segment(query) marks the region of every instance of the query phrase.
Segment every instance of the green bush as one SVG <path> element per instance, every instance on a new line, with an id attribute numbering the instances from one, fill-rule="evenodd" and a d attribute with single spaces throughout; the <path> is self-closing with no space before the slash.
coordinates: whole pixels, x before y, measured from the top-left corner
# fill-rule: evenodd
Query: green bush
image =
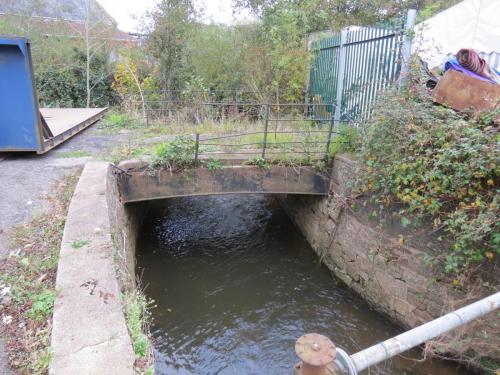
<path id="1" fill-rule="evenodd" d="M 331 144 L 329 149 L 329 153 L 330 157 L 334 157 L 338 153 L 351 153 L 355 152 L 358 148 L 359 138 L 359 129 L 353 126 L 347 125 L 341 125 L 333 135 Z"/>
<path id="2" fill-rule="evenodd" d="M 31 318 L 39 322 L 44 320 L 51 314 L 52 314 L 55 297 L 55 293 L 51 290 L 45 289 L 40 293 L 32 296 L 32 305 L 27 315 Z"/>
<path id="3" fill-rule="evenodd" d="M 500 163 L 498 127 L 491 120 L 499 115 L 489 113 L 467 119 L 450 109 L 435 105 L 426 89 L 419 85 L 417 79 L 406 92 L 391 91 L 380 101 L 366 130 L 360 155 L 365 164 L 366 170 L 361 190 L 371 191 L 378 202 L 387 206 L 401 203 L 400 213 L 404 222 L 409 223 L 407 216 L 418 219 L 431 218 L 436 232 L 443 229 L 453 241 L 452 249 L 436 258 L 444 262 L 446 272 L 458 272 L 474 263 L 486 260 L 493 261 L 500 253 L 499 214 L 499 179 Z"/>
<path id="4" fill-rule="evenodd" d="M 35 77 L 37 93 L 42 107 L 86 107 L 86 72 L 85 68 L 86 56 L 81 50 L 75 47 L 71 50 L 71 54 L 69 60 L 72 63 L 62 64 L 38 65 L 35 71 Z M 111 67 L 108 61 L 108 56 L 103 53 L 98 53 L 91 59 L 90 70 L 90 84 L 92 88 L 90 107 L 104 107 L 117 102 L 116 94 L 112 88 L 112 82 Z"/>
<path id="5" fill-rule="evenodd" d="M 165 168 L 182 168 L 191 166 L 194 162 L 195 152 L 195 141 L 188 136 L 176 136 L 174 139 L 160 144 L 156 147 L 151 165 L 152 169 Z"/>

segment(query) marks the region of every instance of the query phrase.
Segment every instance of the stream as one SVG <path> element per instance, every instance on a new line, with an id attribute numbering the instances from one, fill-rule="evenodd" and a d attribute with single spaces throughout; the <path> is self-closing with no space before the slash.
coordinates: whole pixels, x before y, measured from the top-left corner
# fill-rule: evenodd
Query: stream
<path id="1" fill-rule="evenodd" d="M 144 222 L 137 245 L 137 273 L 145 287 L 146 295 L 156 301 L 151 329 L 154 339 L 155 367 L 158 374 L 291 374 L 293 365 L 299 361 L 294 352 L 294 343 L 302 334 L 314 332 L 326 335 L 337 345 L 351 354 L 397 334 L 403 332 L 332 276 L 331 272 L 320 263 L 317 256 L 274 199 L 261 195 L 229 195 L 222 196 L 188 197 L 156 202 Z M 433 361 L 415 362 L 411 357 L 419 358 L 420 352 L 416 351 L 394 358 L 364 373 L 368 374 L 457 375 L 466 373 L 447 363 Z"/>

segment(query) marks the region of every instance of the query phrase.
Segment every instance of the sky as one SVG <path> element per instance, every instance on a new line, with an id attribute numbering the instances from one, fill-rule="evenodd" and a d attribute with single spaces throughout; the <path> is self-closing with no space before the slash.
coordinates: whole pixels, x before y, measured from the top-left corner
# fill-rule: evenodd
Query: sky
<path id="1" fill-rule="evenodd" d="M 121 30 L 129 32 L 138 32 L 138 19 L 148 10 L 152 8 L 158 0 L 97 0 L 114 19 L 118 22 L 118 26 Z M 236 21 L 247 21 L 253 19 L 249 13 L 239 14 L 233 17 L 232 0 L 196 0 L 197 6 L 204 9 L 204 21 L 230 24 Z"/>

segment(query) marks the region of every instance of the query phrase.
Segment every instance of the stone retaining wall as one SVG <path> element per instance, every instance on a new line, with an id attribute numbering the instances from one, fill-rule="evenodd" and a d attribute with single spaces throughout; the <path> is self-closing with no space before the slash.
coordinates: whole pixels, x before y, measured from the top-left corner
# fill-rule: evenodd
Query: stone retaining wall
<path id="1" fill-rule="evenodd" d="M 354 171 L 354 162 L 345 156 L 336 157 L 333 172 L 332 189 L 333 193 L 328 198 L 289 195 L 280 197 L 280 202 L 291 218 L 329 269 L 378 310 L 384 313 L 404 327 L 413 327 L 433 319 L 445 313 L 447 297 L 454 292 L 449 284 L 437 282 L 435 277 L 431 274 L 424 260 L 426 253 L 422 248 L 401 243 L 398 238 L 385 232 L 369 222 L 363 213 L 355 213 L 346 206 L 342 197 L 348 195 L 352 186 Z"/>

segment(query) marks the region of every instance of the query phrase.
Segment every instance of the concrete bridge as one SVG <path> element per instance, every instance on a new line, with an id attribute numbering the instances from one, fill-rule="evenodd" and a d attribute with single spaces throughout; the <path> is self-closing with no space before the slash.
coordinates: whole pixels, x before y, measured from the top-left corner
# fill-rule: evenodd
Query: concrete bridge
<path id="1" fill-rule="evenodd" d="M 330 182 L 330 170 L 321 171 L 309 166 L 281 166 L 277 165 L 264 168 L 257 166 L 243 165 L 233 161 L 222 162 L 223 166 L 211 170 L 206 167 L 196 167 L 175 171 L 171 171 L 167 169 L 151 171 L 144 162 L 136 161 L 125 161 L 114 169 L 121 203 L 127 203 L 159 199 L 187 196 L 222 194 L 252 194 L 256 193 L 275 194 L 328 195 Z"/>

